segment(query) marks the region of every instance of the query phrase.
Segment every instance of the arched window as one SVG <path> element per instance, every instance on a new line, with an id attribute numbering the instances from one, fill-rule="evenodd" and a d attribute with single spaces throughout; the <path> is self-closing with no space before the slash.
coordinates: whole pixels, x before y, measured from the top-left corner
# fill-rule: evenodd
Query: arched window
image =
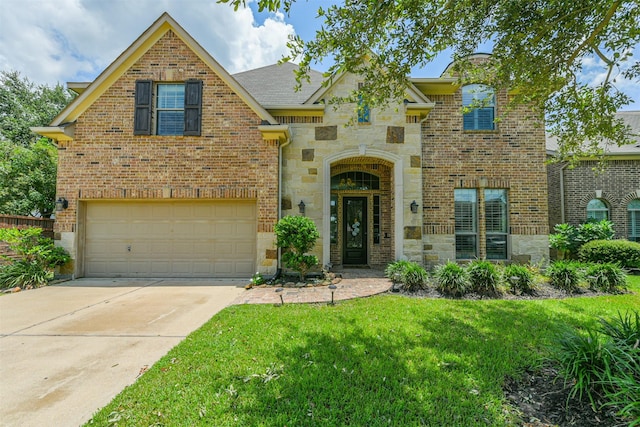
<path id="1" fill-rule="evenodd" d="M 592 199 L 587 205 L 587 220 L 594 220 L 598 221 L 603 220 L 609 220 L 609 209 L 603 201 L 599 199 Z"/>
<path id="2" fill-rule="evenodd" d="M 463 130 L 492 130 L 496 127 L 494 126 L 495 110 L 495 101 L 494 90 L 488 86 L 480 84 L 464 85 L 462 91 L 462 99 L 463 107 L 468 107 L 473 109 L 463 115 Z"/>
<path id="3" fill-rule="evenodd" d="M 628 217 L 628 240 L 638 242 L 640 242 L 640 199 L 634 199 L 629 203 L 627 207 Z"/>

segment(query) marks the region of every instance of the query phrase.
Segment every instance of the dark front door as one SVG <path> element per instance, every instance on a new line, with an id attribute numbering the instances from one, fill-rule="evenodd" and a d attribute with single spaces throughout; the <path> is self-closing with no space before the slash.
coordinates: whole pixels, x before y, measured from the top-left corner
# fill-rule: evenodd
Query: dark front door
<path id="1" fill-rule="evenodd" d="M 367 264 L 367 197 L 344 197 L 343 200 L 343 264 L 349 264 L 353 265 L 358 264 L 362 265 Z"/>

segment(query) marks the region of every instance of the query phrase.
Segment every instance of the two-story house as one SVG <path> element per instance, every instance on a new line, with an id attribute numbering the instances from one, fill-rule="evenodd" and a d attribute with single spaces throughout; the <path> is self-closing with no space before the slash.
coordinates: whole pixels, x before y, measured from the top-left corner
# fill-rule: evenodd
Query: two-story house
<path id="1" fill-rule="evenodd" d="M 122 277 L 247 277 L 257 270 L 268 275 L 278 268 L 278 252 L 274 245 L 274 225 L 283 215 L 305 215 L 315 221 L 321 236 L 315 250 L 322 265 L 383 266 L 402 257 L 430 266 L 450 260 L 474 259 L 537 261 L 548 256 L 547 176 L 545 166 L 545 135 L 539 119 L 526 107 L 517 108 L 500 118 L 510 94 L 479 85 L 462 86 L 452 77 L 410 79 L 404 101 L 383 109 L 355 108 L 354 104 L 334 107 L 327 102 L 335 95 L 347 95 L 362 82 L 353 74 L 335 75 L 329 86 L 321 86 L 322 74 L 312 71 L 311 82 L 295 92 L 292 64 L 274 65 L 231 75 L 167 14 L 163 15 L 91 83 L 69 83 L 80 95 L 47 127 L 35 131 L 57 141 L 59 151 L 57 239 L 72 255 L 74 276 Z M 479 97 L 490 101 L 464 115 L 461 107 Z"/>

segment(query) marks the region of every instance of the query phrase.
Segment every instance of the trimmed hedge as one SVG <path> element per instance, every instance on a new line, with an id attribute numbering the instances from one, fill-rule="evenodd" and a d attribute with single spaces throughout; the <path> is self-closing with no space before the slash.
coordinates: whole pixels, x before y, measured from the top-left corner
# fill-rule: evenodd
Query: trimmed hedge
<path id="1" fill-rule="evenodd" d="M 640 243 L 623 240 L 594 240 L 583 245 L 579 251 L 579 259 L 584 262 L 605 263 L 616 263 L 625 268 L 640 268 Z"/>

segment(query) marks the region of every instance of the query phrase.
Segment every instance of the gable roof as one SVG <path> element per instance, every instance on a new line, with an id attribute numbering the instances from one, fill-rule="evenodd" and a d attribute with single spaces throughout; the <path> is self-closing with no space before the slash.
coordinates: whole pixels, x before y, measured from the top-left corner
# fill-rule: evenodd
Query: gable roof
<path id="1" fill-rule="evenodd" d="M 323 80 L 323 73 L 311 69 L 309 73 L 310 82 L 303 81 L 300 90 L 296 91 L 294 89 L 297 84 L 294 71 L 298 68 L 298 65 L 288 62 L 280 64 L 275 64 L 235 74 L 233 76 L 261 105 L 265 106 L 288 105 L 296 105 L 305 103 L 321 85 Z"/>
<path id="2" fill-rule="evenodd" d="M 85 111 L 120 77 L 161 38 L 169 31 L 172 31 L 207 65 L 263 120 L 271 124 L 277 124 L 276 120 L 267 112 L 245 88 L 241 85 L 199 44 L 167 13 L 165 12 L 136 40 L 88 86 L 55 118 L 51 124 L 51 128 L 57 128 L 66 123 L 73 122 Z"/>
<path id="3" fill-rule="evenodd" d="M 623 111 L 616 113 L 615 117 L 622 119 L 624 123 L 630 127 L 633 135 L 632 138 L 636 141 L 628 145 L 619 146 L 608 141 L 603 141 L 599 144 L 605 151 L 605 155 L 621 156 L 626 155 L 640 155 L 640 111 Z M 546 147 L 548 154 L 555 155 L 558 149 L 558 141 L 557 137 L 547 134 L 546 139 Z"/>

